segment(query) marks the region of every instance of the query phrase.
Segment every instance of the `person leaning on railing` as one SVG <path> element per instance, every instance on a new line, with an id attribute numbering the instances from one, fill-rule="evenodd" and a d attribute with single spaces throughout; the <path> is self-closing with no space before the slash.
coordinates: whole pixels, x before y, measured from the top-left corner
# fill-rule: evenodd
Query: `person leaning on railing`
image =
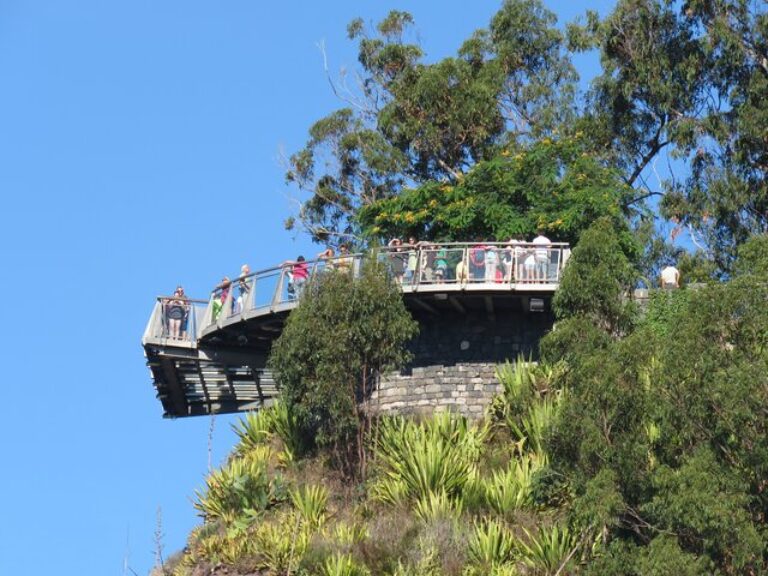
<path id="1" fill-rule="evenodd" d="M 281 265 L 282 268 L 287 268 L 288 284 L 287 290 L 289 299 L 293 300 L 302 296 L 305 286 L 309 276 L 309 269 L 307 264 L 303 255 L 299 255 L 295 261 L 290 260 L 284 261 Z"/>

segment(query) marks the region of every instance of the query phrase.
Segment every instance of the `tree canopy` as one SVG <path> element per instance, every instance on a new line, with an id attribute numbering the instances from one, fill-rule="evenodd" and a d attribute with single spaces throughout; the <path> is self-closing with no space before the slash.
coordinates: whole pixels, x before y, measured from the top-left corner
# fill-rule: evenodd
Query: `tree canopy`
<path id="1" fill-rule="evenodd" d="M 349 270 L 331 270 L 309 284 L 298 307 L 292 312 L 282 333 L 273 346 L 269 361 L 281 388 L 281 396 L 309 444 L 328 450 L 337 465 L 350 474 L 356 474 L 359 466 L 364 466 L 363 443 L 367 429 L 368 415 L 365 407 L 379 372 L 399 367 L 410 358 L 404 344 L 417 332 L 417 325 L 406 309 L 399 291 L 387 275 L 385 268 L 374 260 L 365 261 L 360 277 L 356 280 Z"/>
<path id="2" fill-rule="evenodd" d="M 498 240 L 515 233 L 527 234 L 543 223 L 558 239 L 573 240 L 597 217 L 621 213 L 634 229 L 649 231 L 648 220 L 671 228 L 665 249 L 653 235 L 643 234 L 652 254 L 668 254 L 681 233 L 714 265 L 708 269 L 691 260 L 696 275 L 729 276 L 740 245 L 752 235 L 768 232 L 766 139 L 768 115 L 763 96 L 768 86 L 768 11 L 765 6 L 742 0 L 673 2 L 669 0 L 620 0 L 604 18 L 591 11 L 563 28 L 538 0 L 505 0 L 486 26 L 467 38 L 452 56 L 428 62 L 415 36 L 412 15 L 394 10 L 371 30 L 358 18 L 349 25 L 349 37 L 358 44 L 360 91 L 347 90 L 345 83 L 334 86 L 347 105 L 313 124 L 306 146 L 291 156 L 286 178 L 300 189 L 299 221 L 317 241 L 335 243 L 351 239 L 366 243 L 391 235 L 417 234 L 426 238 L 466 239 L 481 234 Z M 584 50 L 598 51 L 602 68 L 585 91 L 580 90 L 573 59 Z"/>

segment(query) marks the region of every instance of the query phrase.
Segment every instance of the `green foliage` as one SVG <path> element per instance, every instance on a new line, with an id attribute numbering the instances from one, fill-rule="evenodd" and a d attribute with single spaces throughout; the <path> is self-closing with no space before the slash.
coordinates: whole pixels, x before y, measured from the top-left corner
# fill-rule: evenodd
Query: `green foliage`
<path id="1" fill-rule="evenodd" d="M 324 576 L 365 576 L 371 573 L 366 568 L 357 564 L 350 555 L 337 554 L 328 558 L 325 563 L 321 574 Z"/>
<path id="2" fill-rule="evenodd" d="M 768 275 L 768 234 L 764 234 L 752 237 L 743 244 L 739 250 L 739 257 L 735 266 L 735 273 L 740 275 L 751 274 L 760 275 L 764 276 Z"/>
<path id="3" fill-rule="evenodd" d="M 330 271 L 308 287 L 297 309 L 292 312 L 280 337 L 273 346 L 269 362 L 281 387 L 290 437 L 327 450 L 335 463 L 349 474 L 357 473 L 357 467 L 364 464 L 363 442 L 367 424 L 366 411 L 360 408 L 360 402 L 367 402 L 378 374 L 385 370 L 401 366 L 409 357 L 404 344 L 415 334 L 417 326 L 405 308 L 400 294 L 381 266 L 372 259 L 365 262 L 359 280 L 342 271 Z"/>
<path id="4" fill-rule="evenodd" d="M 542 469 L 546 462 L 543 457 L 534 455 L 525 454 L 517 458 L 513 458 L 506 470 L 493 472 L 492 477 L 484 482 L 485 498 L 489 508 L 502 517 L 508 517 L 512 512 L 533 505 L 533 487 L 535 475 Z"/>
<path id="5" fill-rule="evenodd" d="M 486 430 L 468 424 L 466 419 L 445 414 L 436 415 L 419 423 L 399 417 L 384 419 L 380 422 L 376 442 L 376 454 L 381 472 L 371 489 L 377 499 L 395 505 L 406 502 L 418 502 L 427 516 L 433 511 L 449 511 L 447 500 L 456 499 L 453 509 L 460 505 L 458 501 L 464 488 L 476 474 L 476 467 Z"/>
<path id="6" fill-rule="evenodd" d="M 306 551 L 310 540 L 311 530 L 306 524 L 302 523 L 298 517 L 289 513 L 277 517 L 274 521 L 262 523 L 257 526 L 252 537 L 256 558 L 255 565 L 270 574 L 287 574 L 298 567 L 300 560 Z"/>
<path id="7" fill-rule="evenodd" d="M 311 528 L 316 529 L 320 528 L 326 521 L 326 509 L 328 497 L 328 491 L 323 485 L 316 485 L 304 486 L 290 492 L 290 497 L 294 507 L 298 513 L 302 521 Z"/>
<path id="8" fill-rule="evenodd" d="M 307 444 L 295 415 L 288 409 L 286 404 L 278 400 L 272 405 L 257 412 L 250 412 L 241 420 L 232 426 L 233 430 L 240 439 L 235 449 L 235 455 L 244 456 L 268 443 L 276 435 L 281 441 L 283 446 L 282 459 L 292 461 L 306 452 Z"/>
<path id="9" fill-rule="evenodd" d="M 555 524 L 548 527 L 540 527 L 535 535 L 524 529 L 527 539 L 518 541 L 517 545 L 520 551 L 523 563 L 536 573 L 545 576 L 554 576 L 563 572 L 571 564 L 575 564 L 574 556 L 579 544 L 576 535 L 572 534 L 567 527 L 562 527 Z"/>
<path id="10" fill-rule="evenodd" d="M 605 168 L 594 155 L 587 152 L 581 137 L 567 137 L 547 138 L 516 148 L 503 150 L 492 158 L 480 162 L 454 183 L 427 182 L 417 188 L 407 188 L 397 195 L 370 204 L 359 211 L 358 216 L 363 230 L 370 236 L 384 238 L 414 235 L 423 239 L 461 241 L 476 237 L 487 239 L 506 240 L 515 235 L 534 236 L 538 229 L 545 229 L 553 240 L 576 242 L 582 233 L 592 222 L 601 217 L 622 220 L 622 201 L 631 193 L 615 171 Z"/>
<path id="11" fill-rule="evenodd" d="M 272 432 L 271 415 L 268 408 L 257 412 L 249 412 L 243 418 L 231 426 L 239 440 L 235 449 L 236 455 L 243 456 L 257 447 L 263 446 L 269 442 Z"/>
<path id="12" fill-rule="evenodd" d="M 477 32 L 463 44 L 455 56 L 425 64 L 421 47 L 411 41 L 413 20 L 409 13 L 393 11 L 370 33 L 359 18 L 348 26 L 348 36 L 357 41 L 362 90 L 360 94 L 345 94 L 356 106 L 339 110 L 312 125 L 306 147 L 292 155 L 286 179 L 311 195 L 301 206 L 299 218 L 316 240 L 358 232 L 357 212 L 372 204 L 397 195 L 407 182 L 425 183 L 434 180 L 459 181 L 468 167 L 492 157 L 500 142 L 511 142 L 550 134 L 573 114 L 573 85 L 577 77 L 563 48 L 563 39 L 553 15 L 536 0 L 507 0 L 486 29 Z"/>
<path id="13" fill-rule="evenodd" d="M 627 329 L 631 324 L 633 313 L 633 306 L 624 297 L 633 286 L 636 276 L 627 254 L 633 248 L 631 242 L 621 230 L 616 230 L 614 223 L 607 219 L 601 219 L 594 223 L 584 234 L 580 242 L 574 249 L 565 271 L 559 288 L 553 300 L 553 307 L 559 319 L 582 315 L 610 333 L 616 333 Z"/>
<path id="14" fill-rule="evenodd" d="M 263 511 L 284 499 L 284 489 L 280 476 L 270 477 L 268 470 L 268 462 L 270 454 L 268 449 L 264 451 L 253 451 L 246 457 L 233 459 L 221 468 L 211 472 L 205 481 L 206 485 L 204 492 L 196 491 L 195 507 L 207 522 L 220 520 L 230 524 L 243 514 L 254 514 Z"/>
<path id="15" fill-rule="evenodd" d="M 484 570 L 491 571 L 512 561 L 515 557 L 516 545 L 514 537 L 504 525 L 494 520 L 488 520 L 483 522 L 475 523 L 468 545 L 468 558 L 474 567 Z"/>

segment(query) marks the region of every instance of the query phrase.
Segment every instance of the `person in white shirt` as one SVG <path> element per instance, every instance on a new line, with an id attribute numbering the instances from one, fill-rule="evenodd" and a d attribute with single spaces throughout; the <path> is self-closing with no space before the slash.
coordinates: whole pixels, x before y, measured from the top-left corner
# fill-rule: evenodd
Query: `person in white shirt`
<path id="1" fill-rule="evenodd" d="M 543 230 L 539 230 L 537 236 L 532 243 L 536 246 L 535 251 L 536 270 L 535 271 L 536 279 L 540 281 L 544 281 L 548 278 L 549 266 L 549 254 L 551 245 L 551 241 L 543 234 Z"/>
<path id="2" fill-rule="evenodd" d="M 680 274 L 676 267 L 671 265 L 667 265 L 661 272 L 661 285 L 663 289 L 672 289 L 679 288 Z"/>

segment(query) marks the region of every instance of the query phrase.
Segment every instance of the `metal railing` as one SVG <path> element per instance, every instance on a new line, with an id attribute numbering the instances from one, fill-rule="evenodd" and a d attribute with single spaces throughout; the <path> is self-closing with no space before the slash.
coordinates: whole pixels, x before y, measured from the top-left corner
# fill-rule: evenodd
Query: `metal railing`
<path id="1" fill-rule="evenodd" d="M 159 296 L 156 301 L 144 334 L 144 338 L 166 339 L 175 343 L 195 343 L 199 335 L 199 330 L 209 302 L 202 300 L 196 300 L 171 296 Z"/>
<path id="2" fill-rule="evenodd" d="M 415 245 L 379 248 L 375 252 L 377 259 L 386 265 L 392 276 L 405 292 L 452 290 L 509 291 L 518 290 L 553 289 L 559 284 L 562 272 L 570 254 L 570 247 L 564 243 L 537 244 L 529 243 L 440 243 L 422 242 Z M 182 342 L 197 340 L 206 328 L 250 315 L 255 311 L 273 311 L 279 308 L 289 308 L 300 298 L 307 284 L 328 270 L 347 270 L 357 278 L 360 274 L 364 254 L 359 253 L 302 262 L 288 262 L 283 265 L 251 273 L 220 284 L 212 292 L 208 301 L 187 300 L 186 329 L 179 337 L 174 334 L 170 316 L 173 297 L 159 297 L 144 336 L 175 339 Z"/>
<path id="3" fill-rule="evenodd" d="M 564 266 L 570 254 L 569 246 L 564 243 L 551 243 L 546 245 L 529 243 L 447 243 L 435 244 L 422 242 L 414 246 L 406 245 L 382 248 L 379 253 L 379 258 L 388 264 L 393 275 L 404 287 L 437 286 L 445 284 L 471 285 L 506 285 L 512 287 L 521 287 L 546 284 L 558 284 Z"/>

